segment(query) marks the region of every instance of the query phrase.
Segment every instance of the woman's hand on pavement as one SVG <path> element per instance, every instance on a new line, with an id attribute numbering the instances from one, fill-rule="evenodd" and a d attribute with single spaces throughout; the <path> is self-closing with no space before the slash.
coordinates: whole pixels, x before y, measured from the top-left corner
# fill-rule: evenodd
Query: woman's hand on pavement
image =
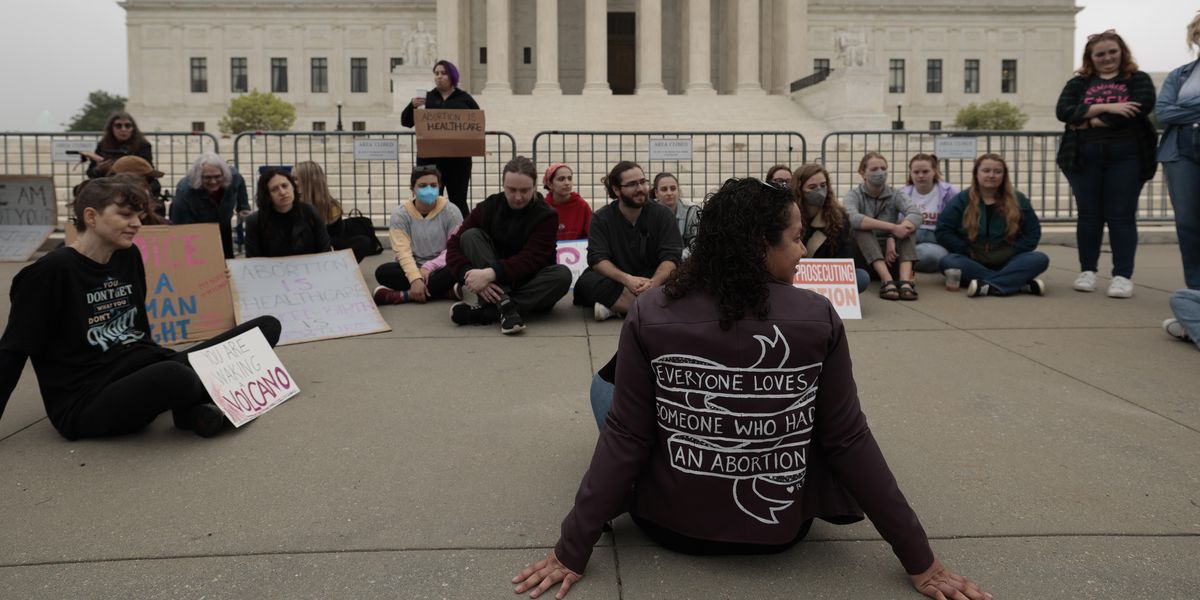
<path id="1" fill-rule="evenodd" d="M 949 570 L 935 557 L 933 562 L 927 570 L 922 573 L 910 576 L 913 586 L 924 595 L 935 600 L 992 600 L 993 596 L 985 592 L 975 583 Z"/>
<path id="2" fill-rule="evenodd" d="M 512 579 L 512 583 L 517 584 L 515 591 L 519 595 L 529 590 L 529 597 L 537 598 L 558 583 L 562 584 L 554 598 L 562 600 L 567 594 L 572 585 L 581 579 L 582 575 L 576 573 L 563 565 L 557 558 L 553 550 L 545 558 L 529 566 L 520 572 Z"/>

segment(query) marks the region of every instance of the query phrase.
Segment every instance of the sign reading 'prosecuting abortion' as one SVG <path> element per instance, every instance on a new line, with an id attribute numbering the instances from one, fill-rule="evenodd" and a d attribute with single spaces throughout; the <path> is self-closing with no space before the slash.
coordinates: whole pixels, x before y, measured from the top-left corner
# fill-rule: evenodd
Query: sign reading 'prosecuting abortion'
<path id="1" fill-rule="evenodd" d="M 255 328 L 217 345 L 189 353 L 187 357 L 214 402 L 236 427 L 240 427 L 300 392 L 298 385 L 284 367 L 259 329 Z"/>
<path id="2" fill-rule="evenodd" d="M 234 307 L 239 324 L 262 315 L 273 315 L 283 324 L 279 345 L 369 334 L 391 330 L 378 311 L 351 251 L 343 251 L 276 258 L 239 259 L 227 261 L 233 287 Z"/>
<path id="3" fill-rule="evenodd" d="M 861 308 L 858 295 L 856 271 L 853 259 L 805 259 L 800 261 L 793 282 L 795 287 L 811 290 L 827 298 L 831 303 L 842 320 L 862 318 Z"/>
<path id="4" fill-rule="evenodd" d="M 27 261 L 46 240 L 57 224 L 57 207 L 53 178 L 37 176 L 0 176 L 0 261 Z"/>

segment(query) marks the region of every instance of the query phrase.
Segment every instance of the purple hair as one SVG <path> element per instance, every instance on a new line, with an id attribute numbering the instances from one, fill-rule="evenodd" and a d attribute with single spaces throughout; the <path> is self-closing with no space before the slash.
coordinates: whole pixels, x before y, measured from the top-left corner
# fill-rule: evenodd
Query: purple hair
<path id="1" fill-rule="evenodd" d="M 434 66 L 434 71 L 439 66 L 444 67 L 451 82 L 452 86 L 457 87 L 459 82 L 460 76 L 459 72 L 455 65 L 449 61 L 444 59 L 436 62 Z"/>

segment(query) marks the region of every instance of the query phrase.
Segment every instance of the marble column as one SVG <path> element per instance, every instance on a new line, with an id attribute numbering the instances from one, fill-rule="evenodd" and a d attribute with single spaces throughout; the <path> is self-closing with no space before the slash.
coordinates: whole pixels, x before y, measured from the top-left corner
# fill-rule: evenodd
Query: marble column
<path id="1" fill-rule="evenodd" d="M 736 82 L 735 95 L 766 95 L 759 78 L 760 65 L 760 13 L 759 0 L 737 0 L 737 43 Z"/>
<path id="2" fill-rule="evenodd" d="M 437 53 L 438 59 L 445 59 L 459 66 L 460 72 L 463 64 L 460 53 L 461 47 L 461 11 L 460 0 L 437 0 L 436 14 L 437 18 Z"/>
<path id="3" fill-rule="evenodd" d="M 711 82 L 711 14 L 710 0 L 687 0 L 687 7 L 688 47 L 687 45 L 688 77 L 685 93 L 691 95 L 713 95 L 717 93 Z"/>
<path id="4" fill-rule="evenodd" d="M 641 95 L 663 95 L 667 93 L 662 81 L 662 0 L 638 0 L 636 33 L 637 73 L 637 81 L 636 94 Z"/>
<path id="5" fill-rule="evenodd" d="M 559 82 L 558 67 L 558 33 L 559 29 L 558 10 L 558 0 L 537 0 L 536 7 L 537 12 L 536 17 L 537 48 L 536 61 L 536 81 L 531 93 L 535 95 L 558 95 L 562 93 Z"/>
<path id="6" fill-rule="evenodd" d="M 481 94 L 512 95 L 512 88 L 510 78 L 510 38 L 511 0 L 487 0 L 486 8 L 487 20 L 487 82 Z"/>
<path id="7" fill-rule="evenodd" d="M 585 84 L 581 92 L 585 95 L 611 95 L 611 88 L 607 80 L 607 0 L 585 0 L 584 20 L 585 24 Z"/>

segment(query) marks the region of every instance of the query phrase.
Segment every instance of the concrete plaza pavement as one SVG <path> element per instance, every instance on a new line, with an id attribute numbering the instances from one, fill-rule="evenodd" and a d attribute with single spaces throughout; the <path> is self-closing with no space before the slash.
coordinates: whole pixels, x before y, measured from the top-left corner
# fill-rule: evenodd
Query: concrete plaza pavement
<path id="1" fill-rule="evenodd" d="M 505 338 L 496 327 L 457 328 L 447 320 L 448 303 L 383 307 L 390 333 L 282 347 L 277 351 L 302 388 L 301 394 L 246 428 L 207 440 L 173 429 L 165 415 L 144 432 L 116 439 L 65 442 L 48 422 L 29 366 L 0 421 L 0 598 L 511 598 L 510 575 L 552 547 L 597 437 L 586 395 L 589 378 L 615 350 L 621 322 L 594 323 L 565 299 L 550 316 L 532 319 L 523 335 Z M 1077 267 L 1074 248 L 1050 246 L 1049 296 L 969 299 L 941 289 L 939 277 L 922 275 L 918 303 L 878 300 L 875 283 L 864 299 L 865 320 L 846 322 L 862 403 L 884 453 L 943 561 L 1000 598 L 1196 598 L 1200 584 L 1200 350 L 1162 333 L 1168 294 L 1183 282 L 1177 245 L 1141 246 L 1132 300 L 1111 300 L 1102 293 L 1080 294 L 1069 289 Z M 893 554 L 868 522 L 842 527 L 817 522 L 808 541 L 785 554 L 766 557 L 689 557 L 655 547 L 623 516 L 603 539 L 572 598 L 917 598 Z M 373 269 L 389 254 L 365 261 L 363 275 L 373 285 Z M 5 264 L 0 269 L 9 282 L 21 265 Z M 7 319 L 8 297 L 4 292 L 0 311 Z"/>

